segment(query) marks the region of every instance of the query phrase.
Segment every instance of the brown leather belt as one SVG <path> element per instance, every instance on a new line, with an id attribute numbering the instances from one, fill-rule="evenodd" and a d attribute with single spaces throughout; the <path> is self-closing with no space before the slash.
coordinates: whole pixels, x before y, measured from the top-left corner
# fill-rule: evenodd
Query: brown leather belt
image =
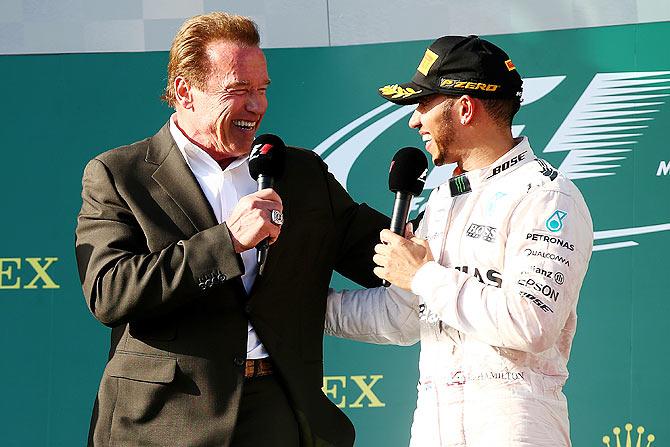
<path id="1" fill-rule="evenodd" d="M 273 374 L 273 368 L 272 363 L 269 358 L 263 358 L 259 359 L 247 359 L 245 363 L 245 378 L 251 378 L 269 375 Z"/>

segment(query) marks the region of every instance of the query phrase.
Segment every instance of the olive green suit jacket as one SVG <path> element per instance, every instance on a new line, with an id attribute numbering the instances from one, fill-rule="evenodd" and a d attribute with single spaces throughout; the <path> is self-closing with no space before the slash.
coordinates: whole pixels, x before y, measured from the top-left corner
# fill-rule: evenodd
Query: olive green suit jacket
<path id="1" fill-rule="evenodd" d="M 112 329 L 109 359 L 103 374 L 92 417 L 89 446 L 228 446 L 236 421 L 241 392 L 247 337 L 247 320 L 251 322 L 275 364 L 297 416 L 303 445 L 353 445 L 353 424 L 322 394 L 323 354 L 322 340 L 327 290 L 333 269 L 367 287 L 379 285 L 373 270 L 372 254 L 380 230 L 388 225 L 388 219 L 367 206 L 356 204 L 335 180 L 315 153 L 288 147 L 284 173 L 275 180 L 275 189 L 282 198 L 285 218 L 279 238 L 270 248 L 264 275 L 258 276 L 248 296 L 242 284 L 243 262 L 234 251 L 226 224 L 218 224 L 207 200 L 171 136 L 167 123 L 155 136 L 99 155 L 88 163 L 83 174 L 82 205 L 76 230 L 76 255 L 85 298 L 94 317 Z"/>

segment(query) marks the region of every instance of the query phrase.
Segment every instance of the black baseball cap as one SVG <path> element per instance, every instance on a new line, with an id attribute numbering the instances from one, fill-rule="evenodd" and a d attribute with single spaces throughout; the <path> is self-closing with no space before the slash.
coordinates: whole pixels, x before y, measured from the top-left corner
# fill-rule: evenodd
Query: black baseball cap
<path id="1" fill-rule="evenodd" d="M 387 85 L 379 89 L 380 95 L 391 102 L 404 105 L 417 103 L 420 98 L 433 94 L 456 95 L 468 95 L 479 98 L 516 99 L 520 101 L 522 92 L 522 80 L 510 58 L 503 50 L 490 42 L 474 35 L 466 36 L 444 36 L 433 42 L 426 51 L 411 81 L 403 84 Z"/>

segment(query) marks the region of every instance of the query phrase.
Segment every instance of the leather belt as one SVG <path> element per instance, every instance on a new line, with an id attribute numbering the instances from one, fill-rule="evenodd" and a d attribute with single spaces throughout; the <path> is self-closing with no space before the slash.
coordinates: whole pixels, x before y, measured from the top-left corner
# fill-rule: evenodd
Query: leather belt
<path id="1" fill-rule="evenodd" d="M 245 378 L 251 378 L 269 375 L 273 374 L 273 368 L 272 363 L 270 359 L 266 357 L 267 358 L 255 359 L 247 359 L 245 363 Z"/>

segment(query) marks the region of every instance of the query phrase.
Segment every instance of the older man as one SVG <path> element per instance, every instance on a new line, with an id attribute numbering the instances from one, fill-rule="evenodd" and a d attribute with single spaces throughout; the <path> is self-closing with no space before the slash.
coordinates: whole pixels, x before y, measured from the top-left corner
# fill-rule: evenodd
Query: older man
<path id="1" fill-rule="evenodd" d="M 391 288 L 331 294 L 329 301 L 327 331 L 336 335 L 376 343 L 412 344 L 421 339 L 420 374 L 417 405 L 412 428 L 411 445 L 417 447 L 553 447 L 570 445 L 567 404 L 562 388 L 568 376 L 567 363 L 576 326 L 577 300 L 591 254 L 593 234 L 589 210 L 575 185 L 534 154 L 526 137 L 514 138 L 511 131 L 512 118 L 520 106 L 522 80 L 506 52 L 477 36 L 446 36 L 434 41 L 426 51 L 411 82 L 385 86 L 379 90 L 383 97 L 398 104 L 419 104 L 409 123 L 421 136 L 436 165 L 457 163 L 454 177 L 432 192 L 415 236 L 404 239 L 384 229 L 375 257 L 377 275 L 395 284 Z"/>
<path id="2" fill-rule="evenodd" d="M 355 203 L 327 171 L 322 161 L 311 151 L 288 148 L 283 173 L 275 179 L 275 188 L 257 191 L 257 183 L 249 176 L 247 155 L 267 107 L 266 91 L 270 82 L 255 23 L 246 18 L 217 12 L 188 19 L 178 32 L 171 47 L 165 99 L 176 110 L 166 125 L 153 137 L 103 153 L 88 163 L 83 174 L 82 206 L 76 231 L 76 253 L 85 296 L 93 316 L 112 329 L 110 356 L 102 378 L 92 420 L 89 446 L 243 446 L 352 445 L 354 435 L 351 423 L 322 393 L 322 340 L 327 288 L 333 269 L 366 286 L 379 284 L 372 272 L 373 247 L 388 219 L 365 206 Z M 258 276 L 255 247 L 266 238 L 272 243 L 263 274 Z"/>

